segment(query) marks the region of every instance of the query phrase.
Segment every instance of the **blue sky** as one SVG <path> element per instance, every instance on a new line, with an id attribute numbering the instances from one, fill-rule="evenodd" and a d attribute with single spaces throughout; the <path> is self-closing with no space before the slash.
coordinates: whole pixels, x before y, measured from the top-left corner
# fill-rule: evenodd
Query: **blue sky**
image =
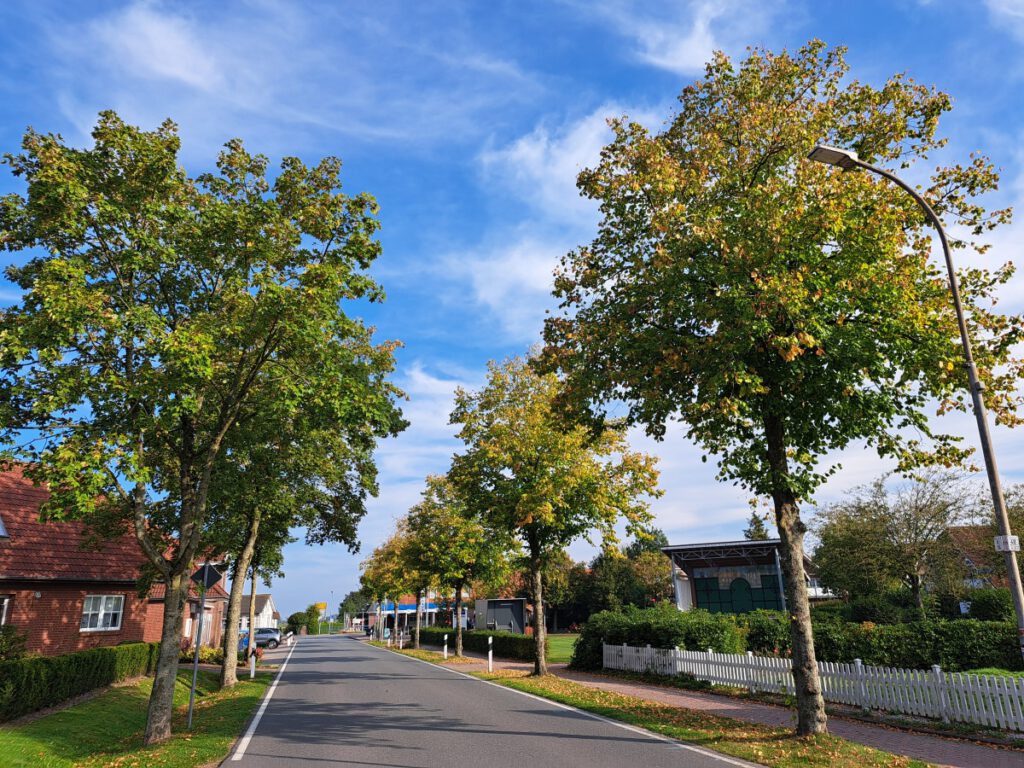
<path id="1" fill-rule="evenodd" d="M 478 3 L 221 1 L 217 2 L 6 2 L 0 5 L 0 151 L 16 151 L 25 126 L 62 133 L 70 143 L 85 144 L 98 110 L 110 108 L 147 129 L 169 116 L 181 126 L 184 165 L 193 175 L 209 168 L 221 144 L 235 136 L 272 158 L 341 156 L 347 190 L 372 192 L 381 204 L 383 256 L 374 268 L 389 297 L 367 315 L 382 337 L 403 341 L 396 382 L 408 392 L 411 429 L 379 450 L 382 492 L 361 527 L 362 554 L 351 555 L 342 547 L 288 547 L 284 577 L 271 586 L 284 614 L 356 587 L 359 562 L 418 497 L 425 474 L 444 471 L 457 445 L 446 420 L 455 386 L 480 386 L 487 360 L 522 353 L 538 340 L 554 263 L 561 254 L 593 236 L 598 214 L 574 189 L 577 171 L 593 163 L 608 135 L 605 118 L 626 114 L 654 128 L 671 115 L 676 94 L 697 76 L 714 48 L 741 57 L 747 45 L 795 48 L 814 37 L 848 46 L 853 77 L 876 83 L 901 70 L 952 95 L 955 107 L 940 128 L 951 140 L 941 159 L 963 159 L 971 150 L 983 150 L 1003 169 L 1003 188 L 989 201 L 994 207 L 1024 200 L 1024 0 L 953 0 L 869 2 L 582 0 Z M 749 512 L 747 493 L 716 481 L 714 469 L 676 428 L 660 445 L 637 435 L 634 443 L 661 457 L 663 497 L 654 504 L 658 524 L 674 543 L 738 537 Z M 888 468 L 870 453 L 854 446 L 839 457 L 844 467 L 816 498 L 825 503 Z M 996 447 L 1005 477 L 1024 481 L 1024 434 L 996 430 Z M 1015 223 L 994 235 L 990 263 L 1021 259 L 1023 226 Z M 1024 310 L 1024 274 L 1004 291 L 1007 310 Z M 974 438 L 970 418 L 954 417 L 945 426 Z M 17 301 L 16 289 L 0 280 L 0 303 Z M 0 193 L 20 189 L 16 180 L 0 174 Z"/>

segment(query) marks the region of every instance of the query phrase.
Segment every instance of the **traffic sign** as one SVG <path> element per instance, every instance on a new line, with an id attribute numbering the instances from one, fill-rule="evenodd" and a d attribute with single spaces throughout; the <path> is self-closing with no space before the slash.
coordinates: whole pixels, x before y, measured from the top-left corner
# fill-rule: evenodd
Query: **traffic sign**
<path id="1" fill-rule="evenodd" d="M 996 551 L 1003 552 L 1015 552 L 1020 551 L 1020 545 L 1018 536 L 1014 535 L 1007 536 L 996 536 L 994 539 Z"/>
<path id="2" fill-rule="evenodd" d="M 204 589 L 208 589 L 220 581 L 222 576 L 218 569 L 214 565 L 208 564 L 203 564 L 191 577 L 192 581 L 203 587 Z"/>

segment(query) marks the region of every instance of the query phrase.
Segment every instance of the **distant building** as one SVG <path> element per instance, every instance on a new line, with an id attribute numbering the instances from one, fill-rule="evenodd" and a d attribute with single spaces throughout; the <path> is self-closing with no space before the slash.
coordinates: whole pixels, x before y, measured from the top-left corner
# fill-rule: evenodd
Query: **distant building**
<path id="1" fill-rule="evenodd" d="M 255 605 L 255 625 L 256 629 L 265 628 L 277 628 L 280 617 L 271 594 L 257 594 Z M 243 595 L 241 602 L 241 609 L 240 630 L 248 631 L 251 595 Z"/>
<path id="2" fill-rule="evenodd" d="M 776 539 L 759 541 L 738 541 L 668 546 L 662 550 L 671 561 L 675 603 L 680 610 L 699 608 L 718 613 L 743 613 L 759 609 L 785 610 L 784 582 L 779 556 L 780 541 Z M 811 601 L 833 597 L 820 587 L 813 575 L 813 564 L 805 555 L 804 562 L 805 570 L 808 574 L 808 588 Z"/>

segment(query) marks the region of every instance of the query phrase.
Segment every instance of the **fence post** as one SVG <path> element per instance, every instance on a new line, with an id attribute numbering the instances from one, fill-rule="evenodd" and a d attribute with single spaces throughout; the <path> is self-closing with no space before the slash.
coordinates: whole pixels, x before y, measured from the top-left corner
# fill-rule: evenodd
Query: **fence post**
<path id="1" fill-rule="evenodd" d="M 445 634 L 443 640 L 444 641 L 443 648 L 443 657 L 446 661 L 448 657 L 448 634 Z"/>
<path id="2" fill-rule="evenodd" d="M 865 674 L 861 658 L 855 658 L 854 661 L 856 675 L 858 683 L 858 693 L 861 708 L 865 711 L 869 710 L 869 706 L 867 688 L 865 680 Z"/>
<path id="3" fill-rule="evenodd" d="M 493 636 L 488 636 L 488 673 L 493 672 Z"/>
<path id="4" fill-rule="evenodd" d="M 626 671 L 634 671 L 631 666 L 627 664 L 627 644 L 624 642 L 622 645 L 622 665 L 619 669 Z"/>
<path id="5" fill-rule="evenodd" d="M 745 668 L 745 674 L 748 690 L 748 692 L 752 694 L 756 692 L 756 680 L 753 667 L 753 652 L 748 650 L 746 654 L 748 660 L 748 664 Z"/>
<path id="6" fill-rule="evenodd" d="M 949 704 L 945 678 L 940 665 L 936 664 L 932 666 L 932 670 L 935 686 L 939 695 L 939 700 L 941 711 L 942 720 L 945 724 L 949 722 Z"/>
<path id="7" fill-rule="evenodd" d="M 679 647 L 675 645 L 673 658 L 674 660 L 674 666 L 673 668 L 675 676 L 680 674 L 681 659 L 680 656 L 681 656 Z"/>

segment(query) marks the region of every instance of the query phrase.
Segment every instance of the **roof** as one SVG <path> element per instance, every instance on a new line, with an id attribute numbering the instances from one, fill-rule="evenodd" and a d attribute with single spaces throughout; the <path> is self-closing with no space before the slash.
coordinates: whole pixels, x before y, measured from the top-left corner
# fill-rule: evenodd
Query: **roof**
<path id="1" fill-rule="evenodd" d="M 663 546 L 662 551 L 679 567 L 693 568 L 704 567 L 724 567 L 740 565 L 775 565 L 777 555 L 781 547 L 781 542 L 778 538 L 765 540 L 748 540 Z M 810 569 L 813 565 L 805 553 L 804 558 L 805 568 Z"/>
<path id="2" fill-rule="evenodd" d="M 229 599 L 228 593 L 224 589 L 222 585 L 223 582 L 219 582 L 205 592 L 207 601 L 225 601 Z M 162 600 L 165 598 L 166 588 L 164 583 L 159 582 L 152 585 L 148 596 L 150 600 Z M 201 596 L 196 584 L 190 582 L 189 589 L 189 601 L 198 601 Z"/>
<path id="3" fill-rule="evenodd" d="M 257 594 L 256 596 L 255 609 L 257 614 L 262 613 L 269 600 L 273 605 L 272 596 L 269 594 Z M 250 609 L 250 605 L 251 595 L 243 595 L 241 602 L 241 611 L 243 615 L 248 613 Z"/>
<path id="4" fill-rule="evenodd" d="M 113 582 L 135 582 L 145 558 L 133 534 L 127 531 L 123 536 L 100 543 L 94 548 L 82 549 L 88 538 L 85 527 L 81 522 L 39 522 L 39 506 L 48 498 L 48 491 L 24 476 L 21 467 L 14 466 L 0 473 L 0 513 L 7 535 L 0 539 L 0 580 L 47 580 Z"/>

